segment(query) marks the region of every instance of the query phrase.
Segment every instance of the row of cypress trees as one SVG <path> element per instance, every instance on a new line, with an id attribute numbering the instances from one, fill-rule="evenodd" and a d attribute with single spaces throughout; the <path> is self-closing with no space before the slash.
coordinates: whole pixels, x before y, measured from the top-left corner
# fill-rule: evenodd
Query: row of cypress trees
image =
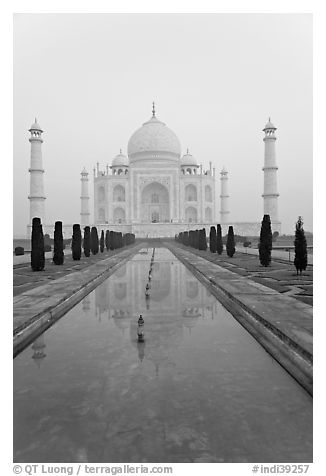
<path id="1" fill-rule="evenodd" d="M 89 257 L 91 254 L 96 255 L 99 251 L 103 254 L 105 247 L 107 251 L 123 247 L 135 243 L 135 235 L 131 233 L 124 234 L 107 229 L 104 237 L 104 230 L 101 231 L 100 240 L 95 226 L 91 228 L 87 225 L 84 229 L 84 234 L 83 238 L 79 224 L 74 224 L 71 245 L 73 260 L 80 260 L 83 248 L 85 257 Z M 40 271 L 44 269 L 45 263 L 44 237 L 40 218 L 34 217 L 32 223 L 31 250 L 31 266 L 34 271 Z M 61 221 L 55 222 L 53 260 L 54 264 L 61 265 L 64 263 L 64 245 Z"/>
<path id="2" fill-rule="evenodd" d="M 196 249 L 203 250 L 207 250 L 207 244 L 206 231 L 204 227 L 203 229 L 199 229 L 181 232 L 175 236 L 176 241 L 180 242 L 186 246 L 190 246 Z M 212 225 L 210 229 L 209 242 L 210 252 L 215 253 L 222 254 L 223 250 L 222 231 L 219 223 L 216 228 Z M 231 257 L 235 254 L 235 244 L 233 227 L 229 226 L 227 238 L 226 249 L 228 256 Z"/>
<path id="3" fill-rule="evenodd" d="M 186 246 L 190 246 L 196 249 L 202 250 L 206 250 L 208 248 L 207 247 L 206 231 L 204 227 L 203 229 L 199 229 L 181 232 L 177 235 L 175 237 L 176 241 L 180 242 Z"/>
<path id="4" fill-rule="evenodd" d="M 211 226 L 209 239 L 210 243 L 210 251 L 213 253 L 217 253 L 221 255 L 223 251 L 223 247 L 222 232 L 221 225 L 217 224 L 216 228 L 213 226 Z M 228 231 L 226 245 L 226 249 L 228 257 L 233 257 L 235 250 L 235 239 L 234 235 L 233 226 L 229 226 Z"/>

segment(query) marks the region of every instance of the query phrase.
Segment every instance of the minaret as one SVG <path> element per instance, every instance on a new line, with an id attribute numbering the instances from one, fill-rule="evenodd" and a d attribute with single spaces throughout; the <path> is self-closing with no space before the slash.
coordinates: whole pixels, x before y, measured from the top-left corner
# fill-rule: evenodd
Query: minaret
<path id="1" fill-rule="evenodd" d="M 30 194 L 28 197 L 30 201 L 30 225 L 34 217 L 39 217 L 44 224 L 45 219 L 45 202 L 43 178 L 44 171 L 42 161 L 42 153 L 41 146 L 43 142 L 42 135 L 42 130 L 35 117 L 35 121 L 29 130 L 31 134 L 29 140 L 31 144 L 31 158 L 29 171 L 30 173 Z"/>
<path id="2" fill-rule="evenodd" d="M 220 171 L 221 179 L 220 177 L 221 182 L 220 207 L 220 225 L 228 223 L 229 205 L 228 184 L 228 173 L 224 166 L 223 167 L 223 168 L 221 172 Z"/>
<path id="3" fill-rule="evenodd" d="M 278 218 L 278 197 L 279 195 L 277 187 L 277 172 L 278 168 L 276 164 L 275 149 L 276 136 L 275 135 L 276 127 L 271 123 L 270 118 L 263 131 L 265 132 L 265 136 L 263 140 L 265 144 L 264 166 L 262 169 L 264 172 L 264 191 L 262 196 L 264 204 L 264 213 L 269 215 L 272 223 L 279 223 Z"/>
<path id="4" fill-rule="evenodd" d="M 89 225 L 89 202 L 88 181 L 88 172 L 87 172 L 85 167 L 84 167 L 81 173 L 81 204 L 80 223 L 81 227 L 88 225 Z"/>

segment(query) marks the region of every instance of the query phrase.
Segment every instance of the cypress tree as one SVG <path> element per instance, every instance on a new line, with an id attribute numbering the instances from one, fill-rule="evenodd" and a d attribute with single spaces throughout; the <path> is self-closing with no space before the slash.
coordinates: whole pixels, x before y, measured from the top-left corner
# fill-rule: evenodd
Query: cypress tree
<path id="1" fill-rule="evenodd" d="M 123 243 L 122 234 L 121 232 L 118 232 L 118 246 L 119 248 L 123 247 Z"/>
<path id="2" fill-rule="evenodd" d="M 221 255 L 223 251 L 222 231 L 220 224 L 217 224 L 216 231 L 216 250 L 219 255 Z"/>
<path id="3" fill-rule="evenodd" d="M 109 230 L 106 230 L 105 239 L 105 245 L 108 252 L 110 248 L 110 239 L 109 241 L 110 234 Z"/>
<path id="4" fill-rule="evenodd" d="M 234 235 L 233 226 L 229 226 L 227 238 L 226 248 L 227 254 L 229 257 L 233 257 L 233 256 L 235 252 L 235 244 Z"/>
<path id="5" fill-rule="evenodd" d="M 81 244 L 82 238 L 81 234 L 80 225 L 78 224 L 74 224 L 73 226 L 72 245 L 71 244 L 72 252 L 72 256 L 73 260 L 80 260 L 81 256 Z"/>
<path id="6" fill-rule="evenodd" d="M 84 230 L 84 234 L 83 245 L 84 253 L 85 257 L 90 257 L 91 243 L 90 226 L 85 226 Z"/>
<path id="7" fill-rule="evenodd" d="M 204 228 L 199 231 L 199 245 L 198 249 L 201 250 L 205 250 L 207 249 L 206 232 L 205 228 Z"/>
<path id="8" fill-rule="evenodd" d="M 191 247 L 195 248 L 196 237 L 195 230 L 191 230 L 189 233 L 190 239 L 190 245 Z"/>
<path id="9" fill-rule="evenodd" d="M 118 241 L 117 232 L 114 231 L 113 234 L 113 245 L 112 245 L 113 247 L 112 248 L 113 250 L 118 248 Z"/>
<path id="10" fill-rule="evenodd" d="M 211 226 L 210 231 L 209 239 L 210 241 L 210 250 L 212 253 L 216 253 L 216 230 L 215 226 Z"/>
<path id="11" fill-rule="evenodd" d="M 100 244 L 100 252 L 103 253 L 104 251 L 104 230 L 101 231 Z"/>
<path id="12" fill-rule="evenodd" d="M 91 251 L 93 255 L 96 255 L 98 253 L 99 249 L 99 242 L 97 229 L 94 225 L 91 229 Z"/>
<path id="13" fill-rule="evenodd" d="M 296 268 L 297 276 L 300 270 L 300 275 L 302 275 L 302 270 L 306 270 L 307 264 L 307 244 L 305 235 L 303 227 L 303 221 L 300 215 L 296 224 L 295 237 L 294 245 L 295 247 L 295 253 L 294 264 Z"/>
<path id="14" fill-rule="evenodd" d="M 272 234 L 270 216 L 265 214 L 262 222 L 260 234 L 259 249 L 259 257 L 261 265 L 266 267 L 270 265 L 271 260 L 272 242 Z"/>
<path id="15" fill-rule="evenodd" d="M 199 249 L 199 231 L 197 228 L 195 231 L 195 248 L 198 249 Z"/>
<path id="16" fill-rule="evenodd" d="M 54 236 L 54 247 L 53 260 L 54 264 L 58 265 L 62 265 L 64 262 L 63 241 L 62 226 L 62 222 L 60 221 L 56 221 L 55 223 Z"/>
<path id="17" fill-rule="evenodd" d="M 41 221 L 40 218 L 34 217 L 32 221 L 31 249 L 31 266 L 33 271 L 42 271 L 45 265 L 44 244 L 44 239 Z"/>
<path id="18" fill-rule="evenodd" d="M 109 240 L 110 250 L 114 250 L 115 249 L 114 245 L 115 245 L 114 233 L 116 232 L 110 231 L 109 234 Z"/>

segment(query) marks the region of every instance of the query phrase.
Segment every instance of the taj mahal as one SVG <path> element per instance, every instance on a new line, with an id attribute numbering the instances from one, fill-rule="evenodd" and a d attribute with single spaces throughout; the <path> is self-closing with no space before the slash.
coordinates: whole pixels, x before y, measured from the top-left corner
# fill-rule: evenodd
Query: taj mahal
<path id="1" fill-rule="evenodd" d="M 114 157 L 111 163 L 102 168 L 98 162 L 93 170 L 94 210 L 94 220 L 90 218 L 89 174 L 84 167 L 81 173 L 81 205 L 79 222 L 82 228 L 87 225 L 97 226 L 99 231 L 107 229 L 134 233 L 138 237 L 172 237 L 176 234 L 187 229 L 206 228 L 207 233 L 211 225 L 221 224 L 223 233 L 227 233 L 227 226 L 233 225 L 235 233 L 243 235 L 259 235 L 262 216 L 257 218 L 257 222 L 232 223 L 230 217 L 228 187 L 228 170 L 223 166 L 220 172 L 220 186 L 217 192 L 216 170 L 211 161 L 207 170 L 202 167 L 188 149 L 183 156 L 180 142 L 176 134 L 163 122 L 157 117 L 154 102 L 151 117 L 131 135 L 127 148 L 127 156 L 121 152 Z M 30 179 L 30 222 L 28 226 L 28 234 L 33 216 L 41 217 L 44 231 L 52 235 L 54 225 L 47 225 L 45 219 L 45 197 L 43 183 L 43 169 L 41 145 L 43 141 L 41 128 L 36 120 L 30 129 L 31 154 Z M 275 156 L 276 127 L 269 120 L 264 129 L 265 156 L 263 169 L 264 175 L 263 214 L 270 214 L 273 231 L 280 231 L 281 225 L 278 218 L 277 166 Z M 64 224 L 64 231 L 68 237 L 71 233 L 71 225 Z"/>

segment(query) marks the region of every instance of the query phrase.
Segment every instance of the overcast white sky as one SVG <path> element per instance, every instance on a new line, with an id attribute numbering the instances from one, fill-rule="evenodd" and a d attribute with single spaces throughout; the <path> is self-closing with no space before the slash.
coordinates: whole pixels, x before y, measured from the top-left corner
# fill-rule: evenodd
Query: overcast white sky
<path id="1" fill-rule="evenodd" d="M 229 172 L 230 208 L 232 221 L 262 221 L 263 166 L 264 150 L 262 130 L 269 116 L 278 129 L 276 144 L 279 186 L 279 211 L 283 233 L 292 233 L 298 215 L 303 215 L 306 231 L 312 229 L 312 16 L 302 14 L 20 14 L 14 19 L 14 235 L 25 234 L 29 216 L 29 183 L 30 147 L 28 130 L 36 116 L 44 132 L 43 155 L 47 224 L 59 220 L 72 224 L 80 221 L 80 172 L 85 165 L 92 178 L 92 167 L 98 160 L 103 168 L 122 149 L 126 152 L 128 140 L 133 132 L 151 116 L 151 103 L 155 99 L 158 118 L 164 121 L 179 137 L 184 154 L 187 148 L 206 168 L 211 160 L 219 173 L 224 164 Z"/>

